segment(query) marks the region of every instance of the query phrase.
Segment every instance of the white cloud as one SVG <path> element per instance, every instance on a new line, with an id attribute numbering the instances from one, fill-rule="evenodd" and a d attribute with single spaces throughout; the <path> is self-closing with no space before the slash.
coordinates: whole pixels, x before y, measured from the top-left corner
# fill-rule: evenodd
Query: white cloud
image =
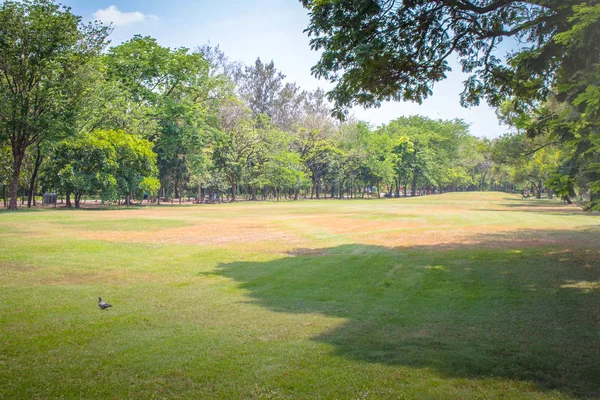
<path id="1" fill-rule="evenodd" d="M 158 20 L 158 17 L 150 14 L 146 15 L 140 12 L 123 12 L 118 9 L 117 6 L 112 5 L 105 9 L 99 9 L 93 14 L 95 19 L 99 20 L 106 23 L 111 23 L 115 26 L 122 26 L 136 23 L 144 21 L 150 19 Z"/>

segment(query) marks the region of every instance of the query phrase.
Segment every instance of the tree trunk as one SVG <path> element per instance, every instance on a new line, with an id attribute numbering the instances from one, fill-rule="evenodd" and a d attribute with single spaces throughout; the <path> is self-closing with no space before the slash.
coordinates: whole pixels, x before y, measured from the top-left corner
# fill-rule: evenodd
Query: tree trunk
<path id="1" fill-rule="evenodd" d="M 316 198 L 319 199 L 320 199 L 320 188 L 321 190 L 320 180 L 317 180 L 316 185 Z"/>
<path id="2" fill-rule="evenodd" d="M 563 196 L 563 200 L 565 200 L 569 205 L 573 204 L 572 201 L 569 196 L 565 196 L 564 198 Z"/>
<path id="3" fill-rule="evenodd" d="M 13 150 L 13 170 L 10 188 L 9 193 L 10 200 L 8 208 L 10 210 L 18 210 L 18 182 L 23 159 L 25 151 L 19 151 Z"/>
<path id="4" fill-rule="evenodd" d="M 7 187 L 4 183 L 3 185 L 3 204 L 6 209 L 7 205 L 7 192 L 6 187 Z"/>
<path id="5" fill-rule="evenodd" d="M 231 202 L 235 202 L 236 201 L 237 187 L 237 183 L 233 183 L 231 186 L 232 194 Z"/>
<path id="6" fill-rule="evenodd" d="M 80 202 L 82 194 L 83 193 L 74 193 L 75 208 L 78 209 L 80 208 Z"/>
<path id="7" fill-rule="evenodd" d="M 66 201 L 65 207 L 70 208 L 72 207 L 71 199 L 70 196 L 70 192 L 66 192 L 66 198 L 65 203 Z"/>
<path id="8" fill-rule="evenodd" d="M 31 209 L 32 203 L 32 198 L 34 207 L 35 205 L 35 184 L 37 177 L 38 172 L 42 161 L 42 157 L 39 142 L 37 145 L 37 153 L 34 168 L 30 182 L 27 207 Z"/>

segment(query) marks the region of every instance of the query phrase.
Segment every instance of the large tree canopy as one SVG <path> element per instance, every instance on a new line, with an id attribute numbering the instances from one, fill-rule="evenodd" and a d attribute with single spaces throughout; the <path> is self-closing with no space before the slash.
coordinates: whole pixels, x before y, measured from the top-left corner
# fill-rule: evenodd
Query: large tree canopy
<path id="1" fill-rule="evenodd" d="M 598 2 L 593 0 L 583 4 L 580 0 L 551 1 L 547 0 L 522 1 L 510 0 L 402 0 L 300 0 L 309 9 L 311 20 L 307 29 L 313 49 L 323 51 L 320 61 L 313 68 L 313 73 L 338 84 L 330 93 L 338 112 L 355 104 L 373 106 L 384 100 L 411 100 L 420 102 L 429 95 L 433 84 L 445 78 L 450 66 L 451 55 L 457 56 L 464 72 L 470 74 L 460 101 L 466 106 L 477 105 L 483 97 L 492 105 L 498 105 L 503 98 L 515 96 L 525 100 L 544 98 L 550 89 L 562 79 L 572 79 L 574 74 L 588 73 L 599 60 L 599 23 L 596 14 L 600 13 Z M 502 53 L 508 48 L 515 49 L 505 59 Z M 508 47 L 499 45 L 506 38 L 511 39 Z M 577 35 L 567 35 L 577 25 Z"/>
<path id="2" fill-rule="evenodd" d="M 13 161 L 10 191 L 11 202 L 9 208 L 16 209 L 16 195 L 22 163 L 28 147 L 50 137 L 63 136 L 70 132 L 86 91 L 84 67 L 103 49 L 109 29 L 96 23 L 82 24 L 81 18 L 71 13 L 69 8 L 63 8 L 49 0 L 29 0 L 21 2 L 7 1 L 0 5 L 0 139 L 8 139 L 11 146 Z"/>

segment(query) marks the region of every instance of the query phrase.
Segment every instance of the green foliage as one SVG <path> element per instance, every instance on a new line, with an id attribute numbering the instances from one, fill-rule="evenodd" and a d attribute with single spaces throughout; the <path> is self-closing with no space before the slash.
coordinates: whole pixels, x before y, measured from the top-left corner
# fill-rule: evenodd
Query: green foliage
<path id="1" fill-rule="evenodd" d="M 472 75 L 466 80 L 462 100 L 463 105 L 476 105 L 485 97 L 492 105 L 499 105 L 509 94 L 525 99 L 543 99 L 551 86 L 555 85 L 564 75 L 574 70 L 583 57 L 597 57 L 597 44 L 592 43 L 598 31 L 598 6 L 578 1 L 554 2 L 524 1 L 481 2 L 429 1 L 324 1 L 300 0 L 310 12 L 311 21 L 307 29 L 313 49 L 322 51 L 321 59 L 313 68 L 313 73 L 338 84 L 329 94 L 335 100 L 337 112 L 355 103 L 371 106 L 385 100 L 412 100 L 420 102 L 430 94 L 433 84 L 445 78 L 450 68 L 448 60 L 452 53 L 459 58 L 463 71 Z M 498 54 L 503 38 L 515 38 L 526 45 L 507 56 L 504 63 Z"/>
<path id="2" fill-rule="evenodd" d="M 546 183 L 560 198 L 565 200 L 576 195 L 574 190 L 575 184 L 574 179 L 568 176 L 557 173 L 552 173 Z"/>
<path id="3" fill-rule="evenodd" d="M 98 130 L 88 134 L 81 135 L 75 139 L 63 140 L 55 146 L 46 170 L 44 179 L 46 187 L 60 190 L 68 194 L 72 192 L 75 196 L 75 206 L 79 208 L 79 199 L 85 194 L 99 194 L 104 200 L 117 201 L 134 193 L 140 195 L 143 191 L 154 193 L 158 190 L 159 184 L 156 178 L 156 154 L 152 152 L 152 143 L 121 131 Z"/>
<path id="4" fill-rule="evenodd" d="M 179 190 L 188 181 L 193 180 L 198 183 L 205 180 L 208 169 L 209 147 L 215 135 L 218 122 L 216 114 L 219 105 L 214 103 L 230 95 L 229 83 L 221 76 L 212 74 L 209 62 L 201 52 L 191 53 L 186 48 L 172 49 L 159 46 L 154 38 L 136 35 L 129 41 L 121 45 L 110 49 L 105 59 L 108 79 L 118 82 L 123 91 L 125 101 L 133 111 L 124 115 L 116 120 L 118 126 L 130 126 L 132 132 L 136 132 L 152 141 L 155 145 L 154 150 L 158 156 L 159 175 L 162 188 Z"/>
<path id="5" fill-rule="evenodd" d="M 400 118 L 379 129 L 379 135 L 384 135 L 388 137 L 389 154 L 387 158 L 392 166 L 398 185 L 404 187 L 411 186 L 414 194 L 418 187 L 431 187 L 445 188 L 456 187 L 470 184 L 467 177 L 465 162 L 473 159 L 473 154 L 469 159 L 467 151 L 475 147 L 474 138 L 468 135 L 468 126 L 461 120 L 448 121 L 436 120 L 418 116 Z"/>
<path id="6" fill-rule="evenodd" d="M 16 195 L 22 162 L 30 145 L 73 133 L 75 121 L 82 110 L 81 104 L 86 92 L 85 66 L 103 49 L 109 29 L 95 23 L 83 25 L 79 17 L 50 0 L 9 1 L 0 4 L 0 52 L 1 58 L 0 71 L 0 141 L 10 139 L 13 156 L 13 172 L 10 197 L 11 201 L 10 208 L 16 209 Z"/>
<path id="7" fill-rule="evenodd" d="M 135 194 L 140 198 L 143 191 L 149 191 L 154 194 L 160 186 L 157 178 L 156 155 L 152 150 L 153 144 L 146 140 L 120 131 L 103 131 L 116 151 L 116 163 L 118 167 L 115 173 L 116 184 L 119 194 L 125 197 Z"/>
<path id="8" fill-rule="evenodd" d="M 341 117 L 351 105 L 377 106 L 383 100 L 411 100 L 420 102 L 430 94 L 434 83 L 444 79 L 450 68 L 448 60 L 452 54 L 458 56 L 463 72 L 471 74 L 466 80 L 460 103 L 466 106 L 478 105 L 483 98 L 491 105 L 499 107 L 499 115 L 503 121 L 528 132 L 530 136 L 549 135 L 560 143 L 563 153 L 570 153 L 570 158 L 564 160 L 560 171 L 567 171 L 584 193 L 590 191 L 589 202 L 594 207 L 600 204 L 598 152 L 594 144 L 600 128 L 600 5 L 579 0 L 552 2 L 526 1 L 394 1 L 372 0 L 326 1 L 300 0 L 310 12 L 311 21 L 307 29 L 313 49 L 322 51 L 321 59 L 313 68 L 314 74 L 337 84 L 328 96 L 335 101 L 335 113 Z M 520 45 L 502 59 L 499 53 L 504 38 L 516 40 Z M 481 164 L 482 170 L 491 170 L 491 165 Z"/>
<path id="9" fill-rule="evenodd" d="M 24 166 L 12 189 L 28 187 L 35 191 L 35 174 L 40 164 L 48 184 L 75 195 L 76 207 L 82 194 L 99 194 L 106 200 L 140 198 L 142 193 L 182 199 L 194 191 L 200 201 L 201 196 L 237 198 L 242 194 L 246 199 L 336 196 L 342 198 L 377 193 L 387 188 L 388 194 L 425 194 L 436 191 L 502 188 L 508 190 L 514 180 L 543 182 L 554 172 L 567 173 L 594 196 L 598 191 L 593 177 L 598 173 L 597 146 L 592 133 L 597 120 L 598 91 L 590 74 L 585 88 L 575 81 L 556 88 L 555 96 L 534 113 L 524 111 L 524 98 L 513 98 L 504 102 L 498 116 L 532 135 L 553 130 L 552 138 L 576 147 L 577 151 L 546 152 L 529 163 L 508 164 L 500 149 L 505 142 L 473 138 L 464 122 L 435 120 L 417 116 L 400 118 L 374 130 L 363 122 L 334 120 L 324 90 L 302 91 L 271 63 L 257 60 L 251 67 L 229 62 L 220 49 L 205 46 L 192 53 L 186 48 L 163 48 L 154 38 L 138 35 L 100 55 L 108 29 L 99 25 L 82 26 L 78 17 L 48 0 L 18 2 L 5 2 L 2 9 L 10 39 L 1 43 L 15 67 L 23 67 L 17 53 L 26 47 L 8 45 L 22 31 L 17 28 L 30 18 L 29 27 L 39 23 L 57 27 L 52 39 L 61 51 L 56 61 L 48 43 L 39 43 L 39 53 L 31 54 L 33 91 L 27 95 L 52 100 L 36 117 L 27 119 L 23 135 L 15 143 L 6 118 L 0 120 L 2 143 L 11 143 L 13 158 Z M 500 37 L 479 38 L 465 35 L 455 42 L 443 32 L 461 35 L 474 27 L 476 19 L 462 22 L 448 32 L 453 17 L 439 25 L 435 19 L 465 5 L 430 2 L 387 2 L 387 10 L 380 1 L 352 2 L 304 1 L 312 11 L 313 46 L 325 48 L 321 67 L 334 64 L 340 73 L 349 65 L 351 78 L 345 81 L 342 96 L 355 95 L 366 105 L 394 95 L 389 88 L 370 97 L 369 90 L 390 82 L 408 98 L 419 100 L 428 94 L 427 85 L 444 77 L 447 53 L 458 50 L 463 58 L 463 67 L 476 75 L 501 72 L 507 67 L 516 78 L 519 68 L 497 63 L 492 53 Z M 597 9 L 583 6 L 574 11 L 569 27 L 554 41 L 562 46 L 587 46 Z M 522 10 L 511 3 L 478 6 L 485 23 L 475 29 L 496 31 L 526 23 L 515 19 Z M 387 38 L 382 26 L 402 32 L 419 16 L 426 17 L 415 33 L 417 38 L 439 41 L 439 48 L 407 36 Z M 392 82 L 382 74 L 403 66 L 418 70 L 417 76 L 395 76 Z M 10 74 L 0 77 L 3 102 L 11 105 Z M 496 95 L 490 82 L 481 82 L 470 92 L 492 97 Z M 349 22 L 329 44 L 327 34 L 340 21 Z M 534 8 L 527 18 L 534 19 L 555 12 Z M 541 88 L 535 76 L 525 85 L 532 93 Z M 535 56 L 525 51 L 515 55 L 511 62 Z M 337 56 L 354 58 L 350 64 L 336 64 Z M 483 52 L 488 54 L 487 65 L 476 63 Z M 414 15 L 393 14 L 401 10 L 419 11 Z M 364 72 L 369 88 L 359 87 Z M 414 55 L 401 51 L 414 44 Z M 335 81 L 337 74 L 319 71 Z M 508 25 L 501 27 L 497 22 L 506 17 Z M 16 170 L 10 165 L 1 174 Z M 361 25 L 366 14 L 369 26 Z M 574 89 L 572 99 L 564 97 Z M 33 143 L 36 151 L 26 150 Z"/>

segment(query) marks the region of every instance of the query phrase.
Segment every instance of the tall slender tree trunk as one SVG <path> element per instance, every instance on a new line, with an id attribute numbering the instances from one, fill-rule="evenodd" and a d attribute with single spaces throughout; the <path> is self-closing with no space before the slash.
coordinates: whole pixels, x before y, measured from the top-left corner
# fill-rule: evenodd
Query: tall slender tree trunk
<path id="1" fill-rule="evenodd" d="M 9 191 L 10 202 L 8 208 L 10 210 L 18 210 L 18 187 L 20 172 L 25 153 L 25 148 L 21 149 L 16 149 L 18 150 L 13 149 L 13 171 L 11 179 L 11 183 Z"/>
<path id="2" fill-rule="evenodd" d="M 319 199 L 320 199 L 320 188 L 321 190 L 320 180 L 317 180 L 316 185 L 316 198 Z"/>
<path id="3" fill-rule="evenodd" d="M 411 197 L 415 197 L 417 192 L 417 180 L 416 176 L 414 176 L 411 185 Z"/>
<path id="4" fill-rule="evenodd" d="M 66 201 L 65 207 L 70 208 L 72 207 L 71 199 L 70 196 L 70 192 L 66 192 L 66 198 L 65 203 Z"/>
<path id="5" fill-rule="evenodd" d="M 232 194 L 231 202 L 235 202 L 236 201 L 237 187 L 237 183 L 233 182 L 231 186 Z"/>
<path id="6" fill-rule="evenodd" d="M 31 209 L 32 203 L 32 198 L 34 207 L 35 205 L 35 184 L 39 170 L 42 160 L 42 156 L 39 142 L 36 147 L 37 147 L 37 151 L 36 158 L 34 166 L 34 170 L 30 181 L 27 207 Z"/>
<path id="7" fill-rule="evenodd" d="M 7 206 L 7 188 L 6 184 L 3 184 L 3 204 L 6 209 Z"/>

